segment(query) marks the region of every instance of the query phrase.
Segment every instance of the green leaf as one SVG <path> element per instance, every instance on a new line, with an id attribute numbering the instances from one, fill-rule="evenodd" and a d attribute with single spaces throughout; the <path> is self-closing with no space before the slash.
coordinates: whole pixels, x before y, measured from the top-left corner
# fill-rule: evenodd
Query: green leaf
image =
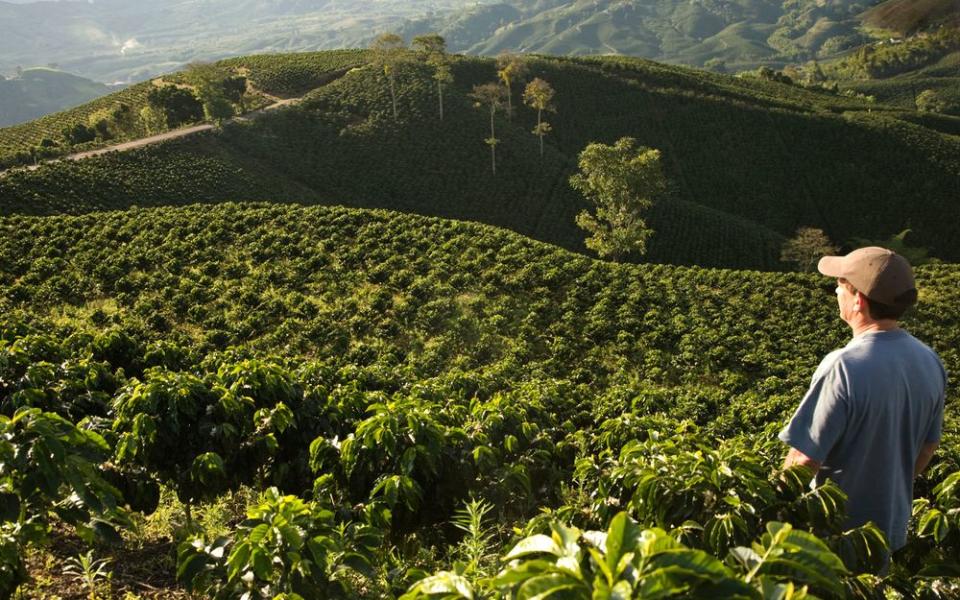
<path id="1" fill-rule="evenodd" d="M 228 581 L 233 581 L 245 571 L 249 564 L 249 560 L 251 552 L 251 545 L 247 542 L 239 542 L 230 554 L 227 563 L 227 567 Z"/>
<path id="2" fill-rule="evenodd" d="M 272 567 L 270 558 L 264 550 L 258 548 L 251 551 L 250 562 L 252 565 L 255 576 L 262 581 L 267 582 L 271 581 Z"/>
<path id="3" fill-rule="evenodd" d="M 922 537 L 933 537 L 936 543 L 940 543 L 945 540 L 950 531 L 950 523 L 946 516 L 939 510 L 934 508 L 927 511 L 920 518 L 918 525 L 917 534 Z"/>
<path id="4" fill-rule="evenodd" d="M 639 526 L 629 516 L 626 512 L 620 512 L 611 520 L 605 540 L 605 550 L 607 568 L 614 574 L 614 580 L 619 576 L 618 566 L 623 555 L 635 548 L 641 533 Z"/>
<path id="5" fill-rule="evenodd" d="M 553 563 L 548 560 L 538 559 L 524 561 L 506 568 L 499 573 L 493 581 L 493 585 L 499 588 L 506 587 L 510 587 L 523 582 L 535 576 L 553 572 L 555 571 Z"/>
<path id="6" fill-rule="evenodd" d="M 542 534 L 538 534 L 526 538 L 517 543 L 504 558 L 506 562 L 526 555 L 545 553 L 559 557 L 564 555 L 563 549 L 550 537 Z"/>
<path id="7" fill-rule="evenodd" d="M 267 523 L 260 523 L 252 529 L 246 537 L 247 541 L 251 544 L 260 544 L 268 534 L 270 528 Z"/>
<path id="8" fill-rule="evenodd" d="M 528 579 L 517 589 L 516 600 L 542 600 L 552 595 L 567 592 L 571 593 L 565 597 L 573 597 L 590 598 L 589 588 L 582 582 L 565 574 L 547 574 Z"/>
<path id="9" fill-rule="evenodd" d="M 471 600 L 474 598 L 472 585 L 467 579 L 454 573 L 444 571 L 421 580 L 411 588 L 411 592 L 416 591 L 426 595 L 440 594 L 453 595 L 459 598 L 464 598 Z"/>

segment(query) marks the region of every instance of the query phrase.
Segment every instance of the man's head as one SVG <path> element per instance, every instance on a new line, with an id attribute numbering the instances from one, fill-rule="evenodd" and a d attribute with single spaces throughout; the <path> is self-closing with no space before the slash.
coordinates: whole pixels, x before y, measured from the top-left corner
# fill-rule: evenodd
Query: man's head
<path id="1" fill-rule="evenodd" d="M 917 301 L 917 292 L 911 266 L 903 257 L 889 250 L 878 247 L 867 247 L 856 250 L 845 256 L 826 256 L 819 261 L 818 270 L 823 274 L 838 279 L 838 301 L 842 318 L 853 326 L 852 320 L 865 318 L 874 321 L 899 320 L 906 310 Z"/>

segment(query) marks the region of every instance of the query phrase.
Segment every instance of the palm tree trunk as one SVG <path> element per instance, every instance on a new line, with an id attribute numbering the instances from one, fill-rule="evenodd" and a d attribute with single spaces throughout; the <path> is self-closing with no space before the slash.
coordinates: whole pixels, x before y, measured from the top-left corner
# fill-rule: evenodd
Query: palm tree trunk
<path id="1" fill-rule="evenodd" d="M 443 88 L 442 83 L 438 83 L 439 105 L 439 110 L 440 120 L 442 121 L 444 117 L 443 92 Z"/>
<path id="2" fill-rule="evenodd" d="M 496 107 L 492 106 L 490 115 L 491 133 L 491 143 L 490 143 L 492 158 L 492 172 L 495 176 L 496 172 L 496 157 L 495 150 L 496 146 L 495 129 L 494 114 L 495 116 L 495 108 Z"/>
<path id="3" fill-rule="evenodd" d="M 537 118 L 538 116 L 537 125 L 537 129 L 540 145 L 540 157 L 543 158 L 543 132 L 540 130 L 541 126 L 542 109 L 538 108 Z"/>
<path id="4" fill-rule="evenodd" d="M 390 82 L 390 90 L 392 102 L 393 115 L 395 121 L 398 117 L 396 94 L 395 91 L 395 82 L 393 77 L 391 75 Z"/>

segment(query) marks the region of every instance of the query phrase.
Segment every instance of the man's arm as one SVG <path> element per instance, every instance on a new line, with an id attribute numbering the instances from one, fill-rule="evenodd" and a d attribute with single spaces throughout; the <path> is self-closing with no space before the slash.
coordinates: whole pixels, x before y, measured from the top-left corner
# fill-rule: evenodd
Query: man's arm
<path id="1" fill-rule="evenodd" d="M 804 466 L 810 470 L 814 476 L 818 472 L 822 465 L 823 464 L 810 458 L 802 452 L 796 449 L 791 447 L 785 459 L 783 467 L 784 470 L 797 465 Z"/>
<path id="2" fill-rule="evenodd" d="M 914 469 L 914 478 L 920 475 L 925 470 L 936 451 L 939 445 L 939 441 L 924 444 L 921 449 L 918 457 L 917 457 Z"/>

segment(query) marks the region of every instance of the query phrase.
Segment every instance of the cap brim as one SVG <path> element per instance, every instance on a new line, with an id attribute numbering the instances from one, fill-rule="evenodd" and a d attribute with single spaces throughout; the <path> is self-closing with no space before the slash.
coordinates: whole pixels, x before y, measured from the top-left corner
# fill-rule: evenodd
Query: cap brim
<path id="1" fill-rule="evenodd" d="M 826 256 L 821 258 L 817 267 L 819 272 L 829 277 L 843 277 L 843 261 L 844 257 L 836 256 Z"/>

